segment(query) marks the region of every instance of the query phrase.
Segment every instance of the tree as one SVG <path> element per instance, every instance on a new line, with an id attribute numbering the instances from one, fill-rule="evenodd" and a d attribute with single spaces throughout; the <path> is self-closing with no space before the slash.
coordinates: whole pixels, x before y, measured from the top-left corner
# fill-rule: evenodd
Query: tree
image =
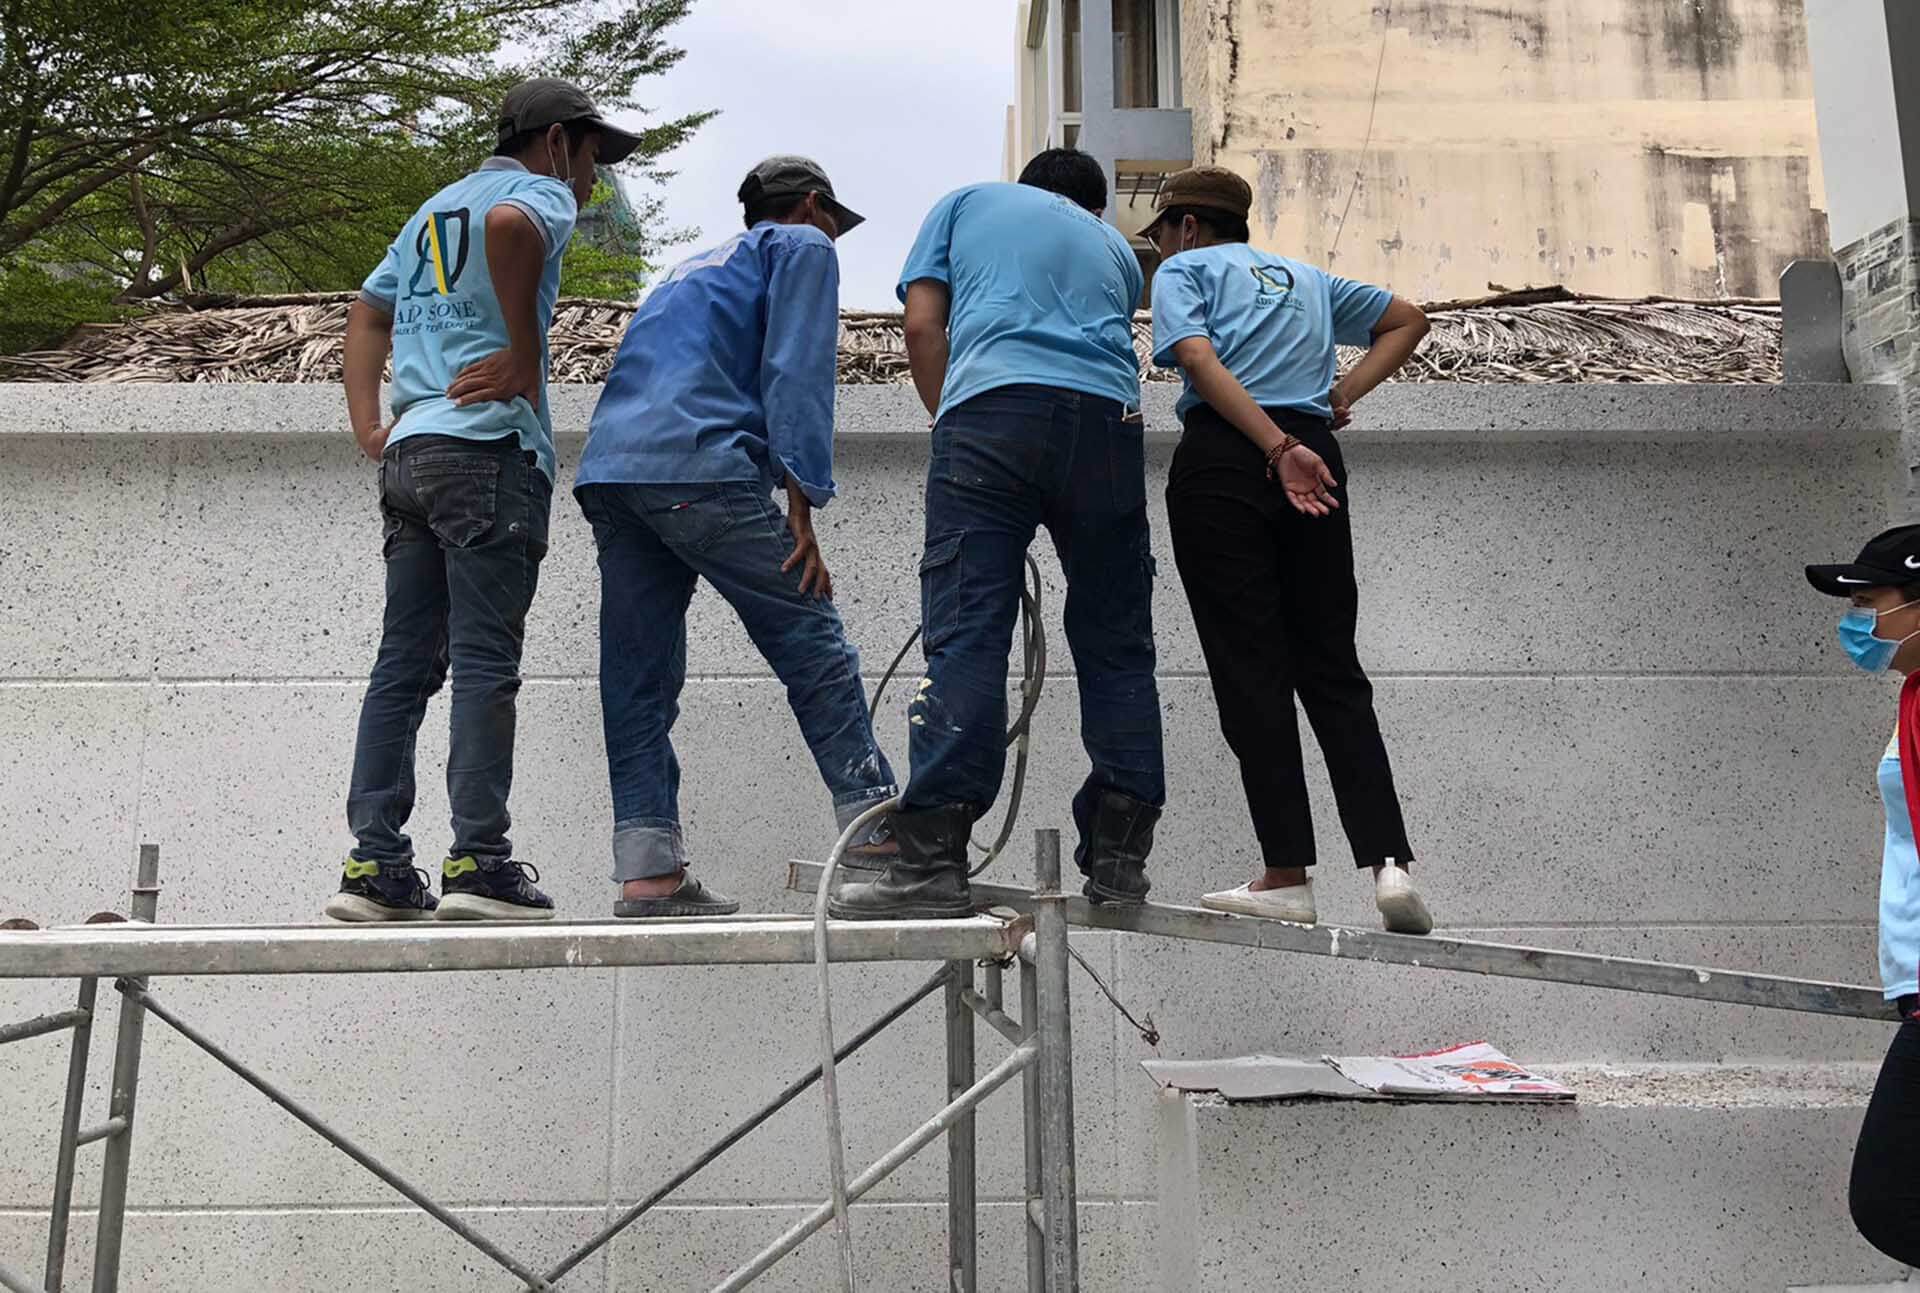
<path id="1" fill-rule="evenodd" d="M 8 275 L 95 276 L 120 302 L 139 302 L 182 291 L 301 291 L 354 287 L 420 201 L 492 150 L 496 107 L 506 88 L 530 74 L 562 75 L 587 87 L 605 111 L 636 110 L 635 87 L 684 57 L 664 36 L 694 0 L 63 0 L 0 0 L 0 302 Z M 657 157 L 681 143 L 713 114 L 698 113 L 650 124 L 625 174 L 658 177 Z M 613 256 L 626 271 L 640 273 L 663 241 L 655 198 L 651 209 Z"/>

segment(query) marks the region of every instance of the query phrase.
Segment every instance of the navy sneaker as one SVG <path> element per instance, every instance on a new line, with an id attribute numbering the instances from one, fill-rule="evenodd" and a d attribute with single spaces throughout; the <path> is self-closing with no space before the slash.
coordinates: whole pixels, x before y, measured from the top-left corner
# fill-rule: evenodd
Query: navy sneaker
<path id="1" fill-rule="evenodd" d="M 387 864 L 348 857 L 339 890 L 324 905 L 324 916 L 336 921 L 357 923 L 425 920 L 433 917 L 438 904 L 430 889 L 427 874 L 410 864 Z"/>
<path id="2" fill-rule="evenodd" d="M 506 861 L 484 864 L 472 856 L 448 859 L 443 863 L 441 895 L 437 916 L 443 920 L 546 920 L 554 916 L 554 902 L 536 886 L 540 873 L 531 863 Z"/>

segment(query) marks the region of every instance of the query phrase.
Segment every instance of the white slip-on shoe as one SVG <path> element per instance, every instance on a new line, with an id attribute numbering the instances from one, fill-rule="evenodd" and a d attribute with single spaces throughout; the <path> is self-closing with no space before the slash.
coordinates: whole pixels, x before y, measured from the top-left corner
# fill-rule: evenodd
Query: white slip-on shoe
<path id="1" fill-rule="evenodd" d="M 1408 872 L 1390 861 L 1380 869 L 1376 881 L 1376 905 L 1382 916 L 1385 929 L 1390 932 L 1424 935 L 1430 933 L 1433 927 L 1432 919 Z"/>
<path id="2" fill-rule="evenodd" d="M 1297 924 L 1312 925 L 1316 923 L 1317 915 L 1311 879 L 1300 885 L 1257 891 L 1245 884 L 1229 890 L 1205 894 L 1199 902 L 1202 907 L 1212 910 L 1284 921 Z"/>

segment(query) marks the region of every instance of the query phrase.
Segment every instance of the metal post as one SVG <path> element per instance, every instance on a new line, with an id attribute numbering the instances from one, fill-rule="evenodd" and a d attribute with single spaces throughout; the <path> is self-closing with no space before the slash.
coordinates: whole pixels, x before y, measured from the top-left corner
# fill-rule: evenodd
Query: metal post
<path id="1" fill-rule="evenodd" d="M 947 1131 L 958 1120 L 1018 1073 L 1038 1063 L 1037 1049 L 1029 1043 L 1011 1052 L 951 1104 L 922 1124 L 918 1129 L 848 1183 L 847 1196 L 850 1202 L 857 1200 L 932 1141 Z M 715 1286 L 712 1293 L 735 1293 L 830 1222 L 834 1214 L 831 1200 L 820 1205 L 766 1248 Z"/>
<path id="2" fill-rule="evenodd" d="M 1039 996 L 1037 1026 L 1040 1050 L 1040 1081 L 1044 1098 L 1040 1112 L 1042 1189 L 1048 1293 L 1078 1293 L 1077 1219 L 1070 1011 L 1068 931 L 1060 884 L 1060 843 L 1058 830 L 1036 831 L 1035 942 Z"/>
<path id="3" fill-rule="evenodd" d="M 970 1110 L 955 1121 L 947 1134 L 949 1177 L 948 1193 L 949 1287 L 952 1293 L 977 1293 L 976 1119 Z M 975 1045 L 974 1016 L 963 995 L 971 992 L 974 979 L 972 962 L 950 961 L 946 993 L 947 1102 L 952 1103 L 974 1084 L 975 1076 Z"/>
<path id="4" fill-rule="evenodd" d="M 123 993 L 120 1005 L 109 1109 L 110 1117 L 123 1121 L 124 1129 L 108 1139 L 104 1155 L 93 1286 L 94 1293 L 117 1293 L 133 1126 L 145 1012 L 140 999 Z M 139 850 L 139 861 L 131 901 L 132 920 L 152 924 L 157 912 L 159 851 L 156 845 L 142 844 Z M 131 981 L 143 990 L 147 982 L 144 978 Z"/>
<path id="5" fill-rule="evenodd" d="M 1022 1208 L 1026 1245 L 1029 1293 L 1046 1293 L 1044 1231 L 1032 1219 L 1032 1205 L 1040 1199 L 1042 1170 L 1039 1119 L 1042 1085 L 1039 1065 L 1033 1065 L 1023 1073 L 1023 1096 L 1022 1100 L 1026 1206 Z M 1036 1038 L 1038 1017 L 1037 974 L 1029 960 L 1022 958 L 1019 965 L 1021 1020 L 1029 1042 Z"/>
<path id="6" fill-rule="evenodd" d="M 92 1016 L 96 1002 L 98 981 L 94 978 L 81 979 L 77 1008 L 85 1017 L 73 1027 L 65 1101 L 63 1108 L 50 1217 L 44 1281 L 48 1293 L 60 1293 L 63 1283 L 74 1174 L 88 1068 Z"/>

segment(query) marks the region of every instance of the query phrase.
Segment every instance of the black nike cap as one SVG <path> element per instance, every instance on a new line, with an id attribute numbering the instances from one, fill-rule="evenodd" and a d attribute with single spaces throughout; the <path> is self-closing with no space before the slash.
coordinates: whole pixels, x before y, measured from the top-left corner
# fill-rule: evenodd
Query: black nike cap
<path id="1" fill-rule="evenodd" d="M 1890 528 L 1870 539 L 1852 563 L 1807 566 L 1805 571 L 1809 582 L 1820 592 L 1837 596 L 1849 596 L 1865 589 L 1879 587 L 1903 587 L 1920 584 L 1920 523 Z"/>

